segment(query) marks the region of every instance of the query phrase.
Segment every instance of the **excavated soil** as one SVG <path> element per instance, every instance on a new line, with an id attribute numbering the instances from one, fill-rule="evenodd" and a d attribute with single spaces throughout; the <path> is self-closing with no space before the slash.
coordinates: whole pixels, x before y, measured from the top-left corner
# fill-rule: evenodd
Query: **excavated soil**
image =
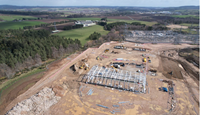
<path id="1" fill-rule="evenodd" d="M 163 67 L 160 67 L 161 70 L 159 71 L 162 71 L 163 75 L 168 78 L 171 79 L 175 78 L 182 79 L 183 79 L 182 75 L 181 74 L 181 68 L 179 67 L 177 62 L 170 59 L 169 58 L 161 57 L 161 63 L 163 63 L 159 65 Z M 172 72 L 172 75 L 169 73 Z"/>

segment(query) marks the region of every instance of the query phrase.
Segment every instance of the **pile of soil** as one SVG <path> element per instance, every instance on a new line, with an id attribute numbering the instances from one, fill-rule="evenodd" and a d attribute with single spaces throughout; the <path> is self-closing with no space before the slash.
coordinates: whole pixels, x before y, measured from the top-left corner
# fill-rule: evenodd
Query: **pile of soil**
<path id="1" fill-rule="evenodd" d="M 161 66 L 162 69 L 161 70 L 164 76 L 170 79 L 174 78 L 183 79 L 183 77 L 181 73 L 181 70 L 183 70 L 179 67 L 177 62 L 168 58 L 162 57 L 161 56 L 161 61 L 162 65 L 161 63 L 162 67 Z"/>

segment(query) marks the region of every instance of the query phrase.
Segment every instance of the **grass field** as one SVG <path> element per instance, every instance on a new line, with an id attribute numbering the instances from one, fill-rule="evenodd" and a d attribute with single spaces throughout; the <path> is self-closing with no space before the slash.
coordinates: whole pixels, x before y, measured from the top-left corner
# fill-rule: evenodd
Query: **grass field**
<path id="1" fill-rule="evenodd" d="M 189 33 L 191 32 L 191 34 L 198 34 L 197 31 L 190 31 L 190 29 L 182 29 L 182 31 Z"/>
<path id="2" fill-rule="evenodd" d="M 199 16 L 191 15 L 172 15 L 170 16 L 175 17 L 184 18 L 191 17 L 199 19 Z"/>
<path id="3" fill-rule="evenodd" d="M 29 18 L 36 19 L 36 17 L 30 16 L 16 15 L 0 15 L 0 19 L 2 19 L 6 21 L 11 21 L 15 19 Z"/>
<path id="4" fill-rule="evenodd" d="M 188 27 L 192 25 L 195 26 L 199 26 L 199 24 L 195 24 L 185 23 L 181 23 L 183 24 L 179 24 L 183 26 L 188 26 Z"/>
<path id="5" fill-rule="evenodd" d="M 95 26 L 89 27 L 87 27 L 76 29 L 65 31 L 63 31 L 59 33 L 53 34 L 56 35 L 63 36 L 67 38 L 75 39 L 79 39 L 80 40 L 82 45 L 83 45 L 85 44 L 87 40 L 86 40 L 90 35 L 91 34 L 95 32 L 97 32 L 101 34 L 101 35 L 105 35 L 110 31 L 105 31 L 102 26 L 96 25 Z"/>
<path id="6" fill-rule="evenodd" d="M 19 22 L 7 21 L 9 22 L 4 22 L 0 23 L 0 29 L 19 29 L 19 28 L 23 29 L 24 26 L 32 26 L 42 24 L 45 22 L 31 21 L 25 21 Z"/>

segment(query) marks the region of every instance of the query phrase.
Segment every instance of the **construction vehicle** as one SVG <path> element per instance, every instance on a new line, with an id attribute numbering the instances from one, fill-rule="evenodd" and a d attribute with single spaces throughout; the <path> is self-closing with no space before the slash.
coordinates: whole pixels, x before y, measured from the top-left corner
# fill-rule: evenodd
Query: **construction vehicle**
<path id="1" fill-rule="evenodd" d="M 146 58 L 143 58 L 143 62 L 146 62 Z"/>
<path id="2" fill-rule="evenodd" d="M 79 69 L 83 69 L 85 66 L 84 62 L 79 68 Z"/>
<path id="3" fill-rule="evenodd" d="M 114 65 L 112 65 L 110 66 L 116 70 L 116 72 L 118 72 L 118 71 Z M 117 68 L 118 68 L 118 67 L 117 66 Z M 120 68 L 120 67 L 119 66 L 119 68 Z"/>
<path id="4" fill-rule="evenodd" d="M 113 65 L 119 65 L 124 67 L 126 65 L 124 63 L 120 62 L 114 62 Z"/>
<path id="5" fill-rule="evenodd" d="M 151 63 L 151 60 L 148 60 L 149 63 Z"/>
<path id="6" fill-rule="evenodd" d="M 78 68 L 81 69 L 85 68 L 85 70 L 88 70 L 89 69 L 89 65 L 86 63 L 84 63 Z"/>
<path id="7" fill-rule="evenodd" d="M 86 62 L 85 64 L 85 70 L 88 70 L 89 68 L 89 66 Z"/>
<path id="8" fill-rule="evenodd" d="M 102 57 L 101 59 L 98 55 L 96 58 L 96 60 L 102 60 Z"/>
<path id="9" fill-rule="evenodd" d="M 109 49 L 107 49 L 103 51 L 105 52 L 103 53 L 107 53 L 109 50 Z"/>
<path id="10" fill-rule="evenodd" d="M 121 46 L 116 46 L 113 48 L 118 49 L 126 49 L 126 46 L 125 48 L 122 44 Z"/>
<path id="11" fill-rule="evenodd" d="M 113 51 L 110 53 L 118 54 L 118 52 Z"/>
<path id="12" fill-rule="evenodd" d="M 164 92 L 168 92 L 168 89 L 165 87 L 160 87 L 159 90 Z"/>

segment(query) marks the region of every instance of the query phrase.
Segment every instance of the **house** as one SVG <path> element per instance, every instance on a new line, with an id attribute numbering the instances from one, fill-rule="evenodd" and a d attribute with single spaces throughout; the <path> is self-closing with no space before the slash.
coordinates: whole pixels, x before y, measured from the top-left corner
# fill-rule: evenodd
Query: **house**
<path id="1" fill-rule="evenodd" d="M 85 27 L 96 25 L 96 23 L 90 20 L 85 20 L 87 21 L 78 21 L 74 23 L 77 25 L 82 24 L 84 28 Z"/>

